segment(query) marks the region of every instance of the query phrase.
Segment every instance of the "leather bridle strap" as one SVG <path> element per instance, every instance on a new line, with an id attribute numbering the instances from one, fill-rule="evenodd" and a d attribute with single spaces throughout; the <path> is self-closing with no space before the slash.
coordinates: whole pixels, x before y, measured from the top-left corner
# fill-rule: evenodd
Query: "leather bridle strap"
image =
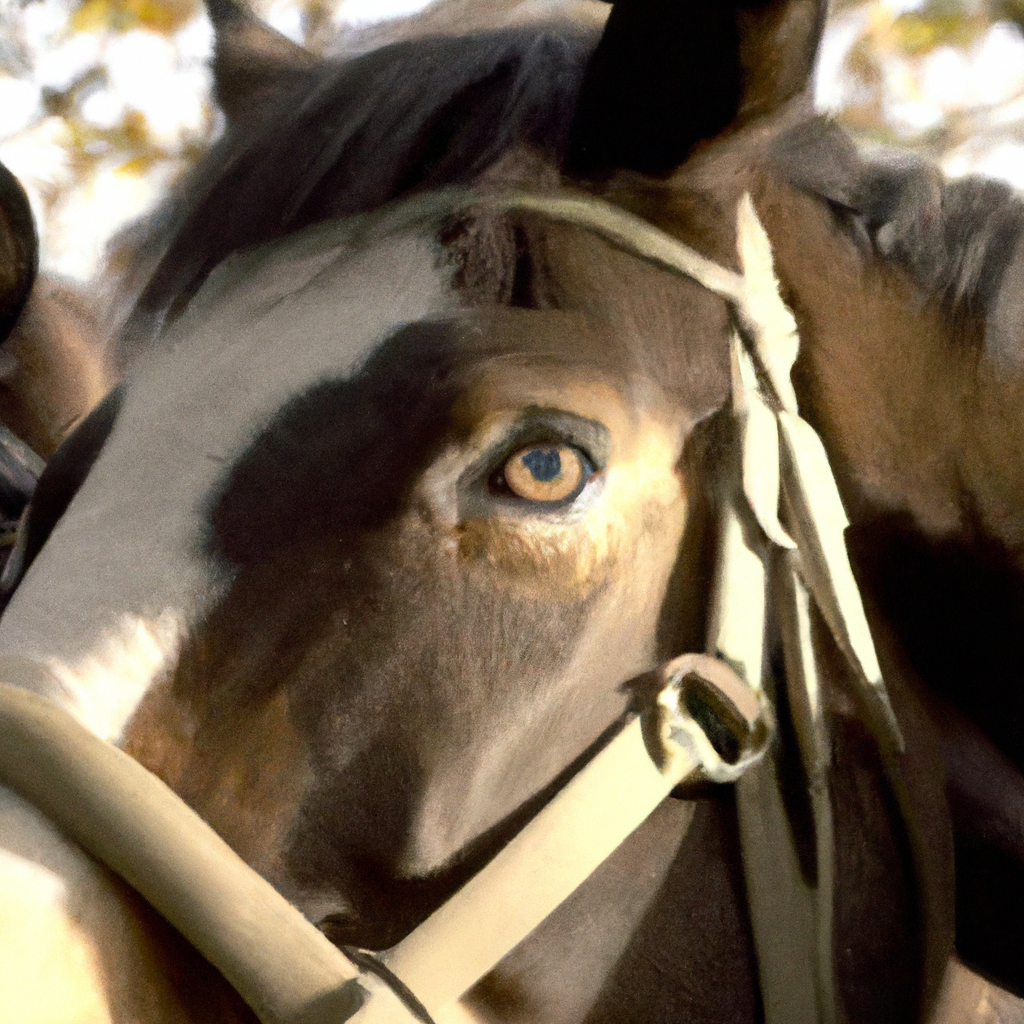
<path id="1" fill-rule="evenodd" d="M 459 997 L 490 970 L 592 874 L 683 780 L 698 772 L 716 781 L 733 781 L 763 754 L 770 732 L 767 704 L 722 661 L 691 653 L 668 663 L 662 670 L 662 689 L 654 714 L 656 725 L 638 716 L 537 814 L 482 871 L 381 959 L 432 1013 Z M 740 754 L 730 762 L 716 749 L 688 709 L 695 699 L 708 706 L 737 742 Z"/>

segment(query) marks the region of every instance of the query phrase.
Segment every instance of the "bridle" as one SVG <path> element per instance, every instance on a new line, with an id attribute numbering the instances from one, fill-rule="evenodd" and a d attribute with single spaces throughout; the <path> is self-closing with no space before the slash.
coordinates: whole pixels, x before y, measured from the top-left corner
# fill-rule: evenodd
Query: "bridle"
<path id="1" fill-rule="evenodd" d="M 730 417 L 736 458 L 720 473 L 717 569 L 705 653 L 683 655 L 660 668 L 660 696 L 627 720 L 623 728 L 485 868 L 395 947 L 381 954 L 343 953 L 243 861 L 162 782 L 125 754 L 91 734 L 64 710 L 33 693 L 47 666 L 11 656 L 0 660 L 0 781 L 24 795 L 136 889 L 225 975 L 265 1024 L 459 1020 L 458 998 L 538 925 L 684 780 L 693 776 L 735 783 L 749 905 L 767 1024 L 829 1024 L 837 1017 L 832 948 L 834 845 L 828 777 L 830 750 L 811 621 L 816 609 L 848 664 L 869 725 L 889 766 L 903 747 L 842 537 L 847 521 L 822 442 L 800 415 L 789 375 L 799 348 L 795 319 L 779 295 L 768 238 L 747 195 L 738 204 L 737 233 L 741 273 L 725 269 L 651 224 L 597 198 L 444 190 L 391 206 L 376 218 L 377 229 L 435 222 L 477 209 L 534 214 L 582 227 L 634 255 L 694 281 L 725 299 L 732 316 Z M 808 887 L 798 865 L 772 760 L 764 757 L 772 732 L 772 700 L 765 683 L 765 642 L 770 593 L 782 636 L 788 701 L 809 790 L 815 832 L 817 885 Z"/>

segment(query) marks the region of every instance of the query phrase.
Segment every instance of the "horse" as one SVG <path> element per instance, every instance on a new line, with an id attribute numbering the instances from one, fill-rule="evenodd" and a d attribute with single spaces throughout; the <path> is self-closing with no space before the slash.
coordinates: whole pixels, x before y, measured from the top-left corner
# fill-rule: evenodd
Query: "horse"
<path id="1" fill-rule="evenodd" d="M 1022 741 L 1014 628 L 1020 617 L 1019 503 L 1021 203 L 1008 188 L 982 181 L 947 182 L 922 163 L 865 161 L 838 128 L 813 114 L 807 90 L 825 11 L 811 0 L 687 4 L 619 0 L 605 18 L 406 38 L 347 60 L 316 60 L 226 0 L 213 0 L 216 93 L 228 127 L 139 244 L 120 344 L 132 370 L 50 460 L 31 502 L 0 633 L 0 652 L 47 664 L 43 693 L 158 776 L 337 946 L 389 949 L 481 871 L 607 736 L 669 658 L 706 647 L 724 466 L 734 459 L 735 322 L 723 296 L 626 244 L 509 195 L 599 204 L 737 272 L 737 211 L 749 196 L 801 343 L 791 383 L 801 416 L 822 438 L 850 524 L 846 540 L 902 742 L 883 744 L 822 609 L 811 609 L 807 627 L 820 661 L 828 781 L 816 791 L 797 752 L 778 617 L 767 617 L 765 674 L 779 728 L 767 759 L 799 876 L 823 886 L 821 793 L 834 836 L 827 968 L 835 990 L 807 1019 L 916 1022 L 932 1014 L 952 951 L 988 978 L 1021 993 Z M 675 792 L 565 902 L 462 998 L 473 1021 L 750 1023 L 780 1017 L 765 976 L 804 949 L 786 933 L 769 942 L 753 920 L 767 897 L 743 865 L 760 837 L 748 789 L 702 781 Z M 237 994 L 168 923 L 22 798 L 3 790 L 1 988 L 13 1019 L 143 1021 L 252 1020 Z"/>

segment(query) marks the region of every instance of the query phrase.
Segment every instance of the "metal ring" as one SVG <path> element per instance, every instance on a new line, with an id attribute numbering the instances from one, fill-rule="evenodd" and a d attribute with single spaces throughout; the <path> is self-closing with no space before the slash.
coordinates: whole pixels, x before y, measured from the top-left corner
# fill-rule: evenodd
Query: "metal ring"
<path id="1" fill-rule="evenodd" d="M 685 654 L 665 664 L 661 669 L 662 687 L 657 701 L 658 735 L 668 759 L 684 754 L 697 759 L 708 779 L 715 782 L 734 782 L 766 752 L 775 721 L 765 692 L 749 685 L 725 661 L 701 654 Z"/>

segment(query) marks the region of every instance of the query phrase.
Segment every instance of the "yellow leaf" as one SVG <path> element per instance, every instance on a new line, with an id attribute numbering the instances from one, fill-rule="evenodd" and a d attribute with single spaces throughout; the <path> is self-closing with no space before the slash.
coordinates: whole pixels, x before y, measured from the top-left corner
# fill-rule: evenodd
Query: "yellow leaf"
<path id="1" fill-rule="evenodd" d="M 198 10 L 198 0 L 82 0 L 71 19 L 72 27 L 78 31 L 100 31 L 104 30 L 123 32 L 141 28 L 164 34 L 172 33 L 193 18 Z"/>
<path id="2" fill-rule="evenodd" d="M 125 176 L 141 176 L 147 173 L 153 161 L 153 157 L 143 156 L 139 156 L 130 160 L 118 167 L 115 174 Z"/>

